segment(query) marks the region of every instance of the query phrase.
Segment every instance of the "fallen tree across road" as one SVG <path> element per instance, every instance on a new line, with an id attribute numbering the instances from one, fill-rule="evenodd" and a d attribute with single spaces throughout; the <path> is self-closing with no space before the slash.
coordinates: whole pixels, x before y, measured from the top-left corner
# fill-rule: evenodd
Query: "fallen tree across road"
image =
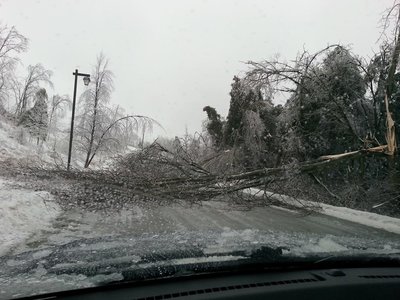
<path id="1" fill-rule="evenodd" d="M 93 208 L 98 207 L 98 202 L 102 203 L 101 207 L 108 208 L 116 203 L 125 204 L 138 199 L 160 203 L 181 200 L 191 203 L 198 203 L 218 197 L 230 196 L 225 198 L 233 202 L 245 204 L 261 200 L 242 192 L 249 188 L 259 188 L 265 190 L 271 190 L 271 185 L 290 181 L 293 177 L 303 174 L 310 174 L 332 168 L 333 164 L 366 155 L 384 155 L 387 146 L 382 146 L 334 155 L 328 155 L 320 157 L 316 160 L 273 168 L 264 168 L 243 172 L 228 173 L 212 172 L 212 168 L 207 168 L 200 162 L 194 160 L 186 152 L 176 151 L 171 151 L 156 143 L 147 148 L 118 159 L 114 167 L 106 170 L 75 170 L 67 171 L 61 168 L 55 169 L 32 167 L 30 173 L 42 178 L 57 177 L 73 181 L 72 188 L 62 191 L 55 185 L 52 192 L 67 203 L 73 199 L 81 205 L 89 206 Z M 265 205 L 269 205 L 268 198 L 264 198 Z M 308 185 L 301 188 L 307 189 Z M 286 191 L 278 191 L 282 193 Z"/>

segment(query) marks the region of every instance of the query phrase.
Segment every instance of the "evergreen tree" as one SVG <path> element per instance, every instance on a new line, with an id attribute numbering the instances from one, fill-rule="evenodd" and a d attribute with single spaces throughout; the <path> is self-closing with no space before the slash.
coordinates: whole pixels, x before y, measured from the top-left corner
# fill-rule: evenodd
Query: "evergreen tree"
<path id="1" fill-rule="evenodd" d="M 224 141 L 225 145 L 232 146 L 234 145 L 235 141 L 237 141 L 239 137 L 239 131 L 241 126 L 244 113 L 246 106 L 246 89 L 239 77 L 235 76 L 233 80 L 230 96 L 231 96 L 230 105 L 224 132 Z"/>
<path id="2" fill-rule="evenodd" d="M 213 142 L 213 145 L 217 148 L 221 147 L 223 140 L 223 124 L 220 116 L 217 112 L 215 108 L 208 106 L 207 106 L 202 109 L 207 113 L 208 121 L 208 122 L 206 126 L 207 131 L 211 137 Z"/>
<path id="3" fill-rule="evenodd" d="M 27 128 L 29 132 L 32 136 L 37 138 L 37 142 L 45 140 L 47 135 L 48 125 L 48 107 L 47 102 L 48 98 L 47 93 L 45 89 L 39 89 L 35 95 L 35 102 L 33 107 L 21 115 L 18 125 L 22 125 L 23 127 Z"/>

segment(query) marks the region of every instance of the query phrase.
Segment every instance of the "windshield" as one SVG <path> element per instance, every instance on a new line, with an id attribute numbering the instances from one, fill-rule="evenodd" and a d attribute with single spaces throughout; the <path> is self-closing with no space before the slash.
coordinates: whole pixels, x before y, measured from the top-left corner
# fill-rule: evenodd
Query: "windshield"
<path id="1" fill-rule="evenodd" d="M 391 0 L 317 1 L 238 1 L 174 0 L 134 1 L 0 0 L 0 300 L 121 282 L 217 272 L 252 265 L 287 268 L 306 262 L 385 260 L 400 260 L 400 163 L 398 154 L 400 111 L 400 2 Z"/>

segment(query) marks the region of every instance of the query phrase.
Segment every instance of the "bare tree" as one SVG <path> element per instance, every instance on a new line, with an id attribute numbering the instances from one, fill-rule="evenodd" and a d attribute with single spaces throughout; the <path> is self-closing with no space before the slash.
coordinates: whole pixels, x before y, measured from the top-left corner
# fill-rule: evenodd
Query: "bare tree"
<path id="1" fill-rule="evenodd" d="M 71 105 L 71 101 L 68 95 L 62 95 L 64 96 L 57 95 L 53 95 L 53 96 L 49 104 L 49 110 L 48 135 L 48 139 L 52 134 L 54 138 L 53 149 L 55 151 L 57 140 L 56 136 L 59 131 L 60 131 L 58 127 L 58 120 L 63 117 L 66 111 L 70 106 Z"/>
<path id="2" fill-rule="evenodd" d="M 21 79 L 14 77 L 13 80 L 13 85 L 12 87 L 16 103 L 16 107 L 15 112 L 18 117 L 25 112 L 29 107 L 30 103 L 39 89 L 41 85 L 46 84 L 51 87 L 53 86 L 51 79 L 52 72 L 50 70 L 46 69 L 40 64 L 28 66 L 28 73 L 25 78 Z"/>
<path id="3" fill-rule="evenodd" d="M 143 149 L 145 145 L 145 136 L 147 132 L 152 133 L 152 123 L 144 122 L 143 122 L 141 126 L 141 139 L 139 143 L 141 147 L 141 149 Z"/>
<path id="4" fill-rule="evenodd" d="M 134 115 L 123 115 L 123 111 L 118 107 L 113 110 L 109 105 L 111 94 L 113 90 L 113 73 L 108 68 L 108 60 L 102 53 L 97 57 L 97 61 L 91 76 L 92 80 L 87 90 L 83 93 L 78 121 L 76 133 L 79 138 L 79 150 L 83 152 L 85 156 L 84 168 L 88 168 L 97 154 L 101 152 L 110 153 L 113 149 L 121 147 L 120 139 L 123 131 L 128 129 L 137 132 L 138 126 L 145 126 L 150 130 L 152 124 L 157 123 L 153 120 L 142 116 Z M 130 138 L 136 138 L 134 134 L 124 136 Z"/>
<path id="5" fill-rule="evenodd" d="M 130 123 L 129 127 L 133 127 L 137 130 L 141 125 L 139 124 L 152 124 L 157 122 L 149 118 L 143 116 L 135 115 L 126 115 L 128 116 L 121 117 L 113 121 L 104 128 L 101 132 L 95 146 L 92 151 L 91 155 L 85 164 L 85 168 L 89 167 L 90 164 L 97 153 L 103 148 L 109 149 L 109 145 L 120 145 L 120 141 L 114 137 L 116 132 L 117 133 L 121 131 L 121 125 L 125 123 Z M 150 125 L 146 125 L 148 129 Z"/>
<path id="6" fill-rule="evenodd" d="M 97 57 L 97 61 L 91 76 L 92 80 L 87 90 L 82 94 L 83 106 L 83 111 L 79 119 L 78 133 L 84 141 L 83 146 L 86 157 L 85 162 L 85 169 L 89 166 L 95 145 L 96 141 L 99 137 L 99 132 L 104 123 L 109 123 L 104 119 L 108 118 L 107 104 L 110 100 L 110 97 L 113 90 L 113 73 L 108 68 L 108 60 L 102 53 Z"/>
<path id="7" fill-rule="evenodd" d="M 28 41 L 27 38 L 22 35 L 13 27 L 1 26 L 0 24 L 0 108 L 3 112 L 4 108 L 4 101 L 8 96 L 8 90 L 10 87 L 10 79 L 14 70 L 15 65 L 18 61 L 18 54 L 27 50 Z"/>
<path id="8" fill-rule="evenodd" d="M 66 109 L 70 107 L 71 103 L 71 101 L 68 95 L 62 95 L 64 96 L 57 95 L 53 95 L 52 99 L 50 103 L 49 123 L 49 127 L 51 126 L 54 121 L 54 124 L 57 120 L 55 119 L 58 117 L 62 117 L 65 112 Z"/>

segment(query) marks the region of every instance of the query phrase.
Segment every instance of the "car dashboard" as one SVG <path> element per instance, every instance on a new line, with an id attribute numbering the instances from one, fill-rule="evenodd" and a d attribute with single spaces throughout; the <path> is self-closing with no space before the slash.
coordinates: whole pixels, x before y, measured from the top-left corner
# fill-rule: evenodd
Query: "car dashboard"
<path id="1" fill-rule="evenodd" d="M 260 271 L 254 272 L 207 274 L 150 280 L 138 282 L 123 282 L 104 286 L 29 297 L 23 299 L 112 299 L 117 300 L 122 299 L 139 300 L 174 299 L 317 299 L 400 299 L 400 267 L 389 268 L 352 268 L 278 271 Z"/>

